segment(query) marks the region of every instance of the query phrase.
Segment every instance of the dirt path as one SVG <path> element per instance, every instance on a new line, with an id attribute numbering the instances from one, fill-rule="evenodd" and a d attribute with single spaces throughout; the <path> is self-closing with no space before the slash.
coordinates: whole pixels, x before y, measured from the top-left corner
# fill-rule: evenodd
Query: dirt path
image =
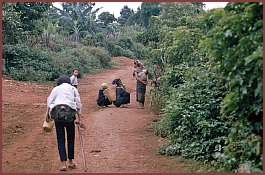
<path id="1" fill-rule="evenodd" d="M 79 82 L 79 90 L 83 107 L 83 116 L 87 129 L 82 131 L 85 155 L 88 173 L 158 173 L 186 172 L 181 164 L 176 162 L 174 158 L 170 158 L 157 154 L 157 148 L 168 140 L 155 136 L 152 127 L 152 123 L 159 118 L 149 113 L 148 109 L 137 109 L 138 105 L 135 99 L 135 92 L 136 80 L 132 77 L 133 65 L 133 60 L 122 57 L 112 59 L 120 59 L 126 62 L 126 66 L 115 67 L 104 72 L 94 75 L 85 75 Z M 42 127 L 44 115 L 46 108 L 46 100 L 53 87 L 26 82 L 20 82 L 4 78 L 2 80 L 2 173 L 46 173 L 59 172 L 58 168 L 60 164 L 55 135 L 55 130 L 51 133 L 46 133 L 42 131 Z M 110 87 L 113 79 L 120 77 L 130 90 L 131 88 L 131 105 L 127 108 L 117 108 L 112 105 L 107 108 L 99 109 L 96 103 L 97 94 L 101 84 L 105 81 Z M 83 172 L 83 162 L 77 128 L 76 129 L 76 142 L 75 161 L 78 165 L 77 169 L 67 171 L 66 173 L 79 173 Z"/>

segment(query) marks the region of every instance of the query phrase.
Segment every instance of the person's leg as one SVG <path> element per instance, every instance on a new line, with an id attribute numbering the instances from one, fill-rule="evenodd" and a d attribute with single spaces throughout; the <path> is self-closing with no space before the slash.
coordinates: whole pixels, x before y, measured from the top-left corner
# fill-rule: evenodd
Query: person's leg
<path id="1" fill-rule="evenodd" d="M 60 159 L 62 163 L 61 168 L 60 166 L 60 170 L 66 170 L 67 166 L 66 164 L 67 158 L 65 144 L 65 133 L 64 124 L 59 122 L 55 122 L 56 133 L 57 139 L 58 148 Z"/>
<path id="2" fill-rule="evenodd" d="M 97 104 L 101 107 L 105 106 L 104 105 L 104 98 L 102 98 L 98 100 Z"/>
<path id="3" fill-rule="evenodd" d="M 72 168 L 74 164 L 72 160 L 74 159 L 74 145 L 75 141 L 74 143 L 75 139 L 75 125 L 73 120 L 72 122 L 70 122 L 66 124 L 67 138 L 68 146 L 67 144 L 68 148 L 68 163 L 69 167 L 71 167 Z"/>
<path id="4" fill-rule="evenodd" d="M 144 106 L 144 93 L 137 93 L 137 102 L 139 102 L 139 108 L 143 108 Z"/>
<path id="5" fill-rule="evenodd" d="M 143 93 L 141 106 L 142 110 L 144 108 L 145 98 L 145 93 Z"/>
<path id="6" fill-rule="evenodd" d="M 144 108 L 145 95 L 146 89 L 146 85 L 145 85 L 141 83 L 137 82 L 137 86 L 136 93 L 137 96 L 136 97 L 137 102 L 139 102 L 139 108 Z"/>
<path id="7" fill-rule="evenodd" d="M 144 85 L 143 88 L 143 90 L 141 98 L 141 108 L 144 109 L 145 97 L 146 89 L 146 85 Z"/>
<path id="8" fill-rule="evenodd" d="M 105 105 L 107 108 L 109 104 L 110 106 L 112 103 L 107 97 L 105 100 Z"/>

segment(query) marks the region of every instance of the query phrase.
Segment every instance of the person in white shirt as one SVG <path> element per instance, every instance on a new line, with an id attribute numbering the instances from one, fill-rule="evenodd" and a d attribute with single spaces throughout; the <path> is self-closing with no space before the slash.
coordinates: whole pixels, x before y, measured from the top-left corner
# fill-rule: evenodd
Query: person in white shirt
<path id="1" fill-rule="evenodd" d="M 56 132 L 58 147 L 59 154 L 61 162 L 61 167 L 58 169 L 65 172 L 67 168 L 67 155 L 68 157 L 68 168 L 76 168 L 76 163 L 73 162 L 74 156 L 74 152 L 75 130 L 75 125 L 74 121 L 76 120 L 76 113 L 78 117 L 77 119 L 81 128 L 86 128 L 81 119 L 81 112 L 82 106 L 79 93 L 77 89 L 70 84 L 70 76 L 62 75 L 57 80 L 57 85 L 51 92 L 47 100 L 47 113 L 54 119 L 55 123 Z M 67 133 L 68 154 L 66 154 L 65 141 L 66 143 L 65 134 L 65 128 Z"/>
<path id="2" fill-rule="evenodd" d="M 76 68 L 75 67 L 72 71 L 72 76 L 70 78 L 71 81 L 71 85 L 75 87 L 76 89 L 78 87 L 78 83 L 77 76 L 79 72 L 80 71 Z"/>

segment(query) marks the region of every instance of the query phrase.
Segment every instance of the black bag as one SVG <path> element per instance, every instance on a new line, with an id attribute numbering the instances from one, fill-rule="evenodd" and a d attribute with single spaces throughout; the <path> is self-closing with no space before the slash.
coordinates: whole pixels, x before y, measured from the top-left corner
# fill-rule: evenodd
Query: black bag
<path id="1" fill-rule="evenodd" d="M 76 115 L 77 111 L 73 109 L 66 105 L 58 105 L 54 107 L 51 112 L 51 118 L 53 118 L 55 122 L 59 122 L 66 123 L 74 121 L 76 119 Z"/>

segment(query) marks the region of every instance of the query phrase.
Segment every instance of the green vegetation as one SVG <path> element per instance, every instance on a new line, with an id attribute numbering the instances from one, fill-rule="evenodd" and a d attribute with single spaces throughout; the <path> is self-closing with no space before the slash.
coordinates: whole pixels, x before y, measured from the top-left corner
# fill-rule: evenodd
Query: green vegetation
<path id="1" fill-rule="evenodd" d="M 262 127 L 262 61 L 263 57 L 262 28 L 262 3 L 228 3 L 225 9 L 214 9 L 205 14 L 188 13 L 178 22 L 168 21 L 169 16 L 181 16 L 173 11 L 166 13 L 168 17 L 164 18 L 160 17 L 153 18 L 154 22 L 150 21 L 149 27 L 142 36 L 142 41 L 151 54 L 154 62 L 158 62 L 164 67 L 165 73 L 163 77 L 163 109 L 164 113 L 160 122 L 155 123 L 155 128 L 157 135 L 170 138 L 170 144 L 160 149 L 160 153 L 168 156 L 177 155 L 206 162 L 214 166 L 218 172 L 237 172 L 242 165 L 248 165 L 244 172 L 263 172 Z M 188 10 L 193 8 L 184 8 Z"/>
<path id="2" fill-rule="evenodd" d="M 116 20 L 113 15 L 105 12 L 99 15 L 99 20 L 95 19 L 99 9 L 93 10 L 94 3 L 88 2 L 68 2 L 62 3 L 63 9 L 57 9 L 50 3 L 6 3 L 2 5 L 2 22 L 3 26 L 2 37 L 3 48 L 2 53 L 2 74 L 10 76 L 18 80 L 37 81 L 41 82 L 54 81 L 59 75 L 64 74 L 70 75 L 73 67 L 78 67 L 80 71 L 79 77 L 86 73 L 94 73 L 112 66 L 124 65 L 123 61 L 111 61 L 112 56 L 123 56 L 141 60 L 149 71 L 149 79 L 154 78 L 152 70 L 154 64 L 159 65 L 164 74 L 161 78 L 162 90 L 159 94 L 159 101 L 153 94 L 148 94 L 153 105 L 149 108 L 154 112 L 160 114 L 161 120 L 154 124 L 155 133 L 160 136 L 169 138 L 171 142 L 158 149 L 159 153 L 168 156 L 181 156 L 181 160 L 202 162 L 206 169 L 199 169 L 191 163 L 188 168 L 190 172 L 209 172 L 208 170 L 219 172 L 236 172 L 244 166 L 243 172 L 263 172 L 263 133 L 262 123 L 263 112 L 262 107 L 263 95 L 262 91 L 263 37 L 263 3 L 259 2 L 228 3 L 224 9 L 220 8 L 204 11 L 202 3 L 176 2 L 165 3 L 151 2 L 142 3 L 141 7 L 135 12 L 127 6 L 121 10 L 121 16 Z"/>

